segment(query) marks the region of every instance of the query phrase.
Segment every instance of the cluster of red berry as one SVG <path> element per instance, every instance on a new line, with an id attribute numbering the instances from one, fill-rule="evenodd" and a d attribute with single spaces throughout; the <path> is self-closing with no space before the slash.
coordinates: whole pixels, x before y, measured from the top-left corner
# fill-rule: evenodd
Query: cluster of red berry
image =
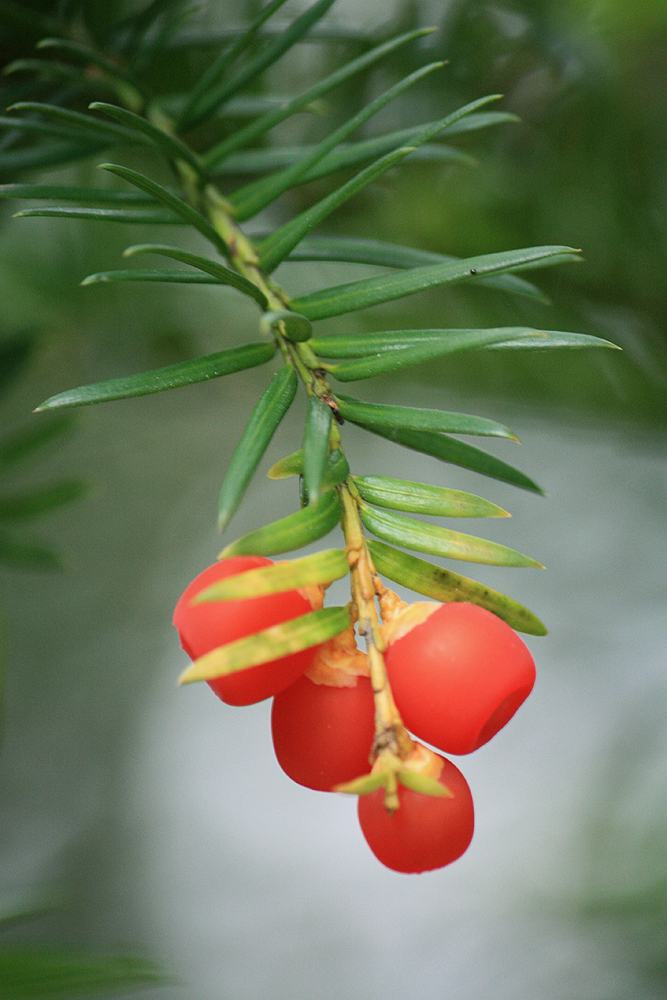
<path id="1" fill-rule="evenodd" d="M 473 604 L 422 602 L 408 606 L 390 596 L 382 602 L 386 669 L 392 693 L 407 731 L 444 754 L 467 754 L 485 743 L 506 724 L 533 688 L 535 664 L 527 648 L 512 629 L 492 613 Z M 248 705 L 273 696 L 272 737 L 277 760 L 288 776 L 305 787 L 328 792 L 367 773 L 377 733 L 375 704 L 366 654 L 357 649 L 353 627 L 323 644 L 207 682 L 226 704 Z M 474 817 L 472 797 L 465 778 L 452 762 L 416 742 L 404 762 L 397 788 L 398 808 L 388 811 L 383 786 L 359 795 L 358 812 L 361 829 L 374 855 L 389 868 L 402 872 L 418 872 L 439 868 L 456 860 L 467 848 L 473 835 Z M 237 557 L 218 562 L 199 575 L 182 594 L 173 616 L 183 649 L 194 660 L 221 646 L 308 613 L 322 605 L 322 588 L 313 587 L 246 599 L 192 604 L 196 595 L 218 581 L 272 563 L 261 557 Z M 424 794 L 418 788 L 421 774 L 438 781 L 445 791 L 442 795 Z"/>

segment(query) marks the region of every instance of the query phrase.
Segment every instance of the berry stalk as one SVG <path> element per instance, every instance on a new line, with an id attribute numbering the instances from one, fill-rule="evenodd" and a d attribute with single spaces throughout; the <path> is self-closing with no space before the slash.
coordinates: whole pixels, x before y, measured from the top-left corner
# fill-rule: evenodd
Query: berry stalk
<path id="1" fill-rule="evenodd" d="M 366 643 L 371 683 L 375 702 L 375 734 L 371 756 L 374 772 L 386 772 L 385 807 L 392 813 L 398 806 L 396 772 L 414 749 L 414 744 L 406 730 L 392 694 L 384 659 L 385 645 L 381 634 L 376 603 L 378 581 L 366 543 L 356 501 L 347 485 L 343 484 L 340 490 L 343 505 L 342 524 L 346 540 L 347 559 L 350 566 L 352 596 L 358 620 L 358 628 Z"/>
<path id="2" fill-rule="evenodd" d="M 346 540 L 346 552 L 350 568 L 352 600 L 360 634 L 365 640 L 375 708 L 375 733 L 370 756 L 374 773 L 383 773 L 384 803 L 388 812 L 393 813 L 399 806 L 397 775 L 406 759 L 414 752 L 415 745 L 404 725 L 391 690 L 384 659 L 385 645 L 381 634 L 376 599 L 385 589 L 376 573 L 365 539 L 354 489 L 348 479 L 339 489 L 343 507 L 341 522 Z M 209 182 L 202 193 L 201 201 L 207 216 L 230 250 L 229 261 L 232 267 L 259 287 L 266 297 L 270 309 L 278 311 L 288 308 L 288 298 L 262 271 L 253 245 L 234 221 L 228 203 Z M 279 321 L 271 326 L 285 361 L 296 369 L 309 395 L 315 395 L 330 406 L 333 395 L 317 357 L 306 343 L 295 343 L 284 336 L 284 325 Z M 338 428 L 332 425 L 330 440 L 332 448 L 342 448 Z"/>

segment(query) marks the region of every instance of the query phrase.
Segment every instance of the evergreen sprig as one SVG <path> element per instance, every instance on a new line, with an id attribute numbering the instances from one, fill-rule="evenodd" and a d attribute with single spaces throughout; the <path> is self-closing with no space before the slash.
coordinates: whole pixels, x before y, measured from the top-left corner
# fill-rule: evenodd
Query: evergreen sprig
<path id="1" fill-rule="evenodd" d="M 56 571 L 64 568 L 60 554 L 42 541 L 24 533 L 24 526 L 45 515 L 84 496 L 88 489 L 88 484 L 81 480 L 69 478 L 34 487 L 17 489 L 14 479 L 15 471 L 39 457 L 42 451 L 62 441 L 73 428 L 73 415 L 68 413 L 55 414 L 43 423 L 4 434 L 0 439 L 0 566 L 21 571 Z M 0 393 L 18 378 L 29 359 L 34 346 L 34 337 L 28 333 L 21 333 L 0 343 Z M 0 706 L 2 701 L 2 666 L 0 662 Z"/>
<path id="2" fill-rule="evenodd" d="M 347 548 L 293 561 L 294 570 L 261 575 L 261 587 L 278 591 L 338 577 L 350 566 L 354 602 L 364 601 L 354 575 L 361 559 L 375 580 L 378 574 L 440 601 L 472 601 L 492 611 L 518 630 L 541 635 L 546 629 L 532 613 L 498 592 L 402 550 L 503 566 L 540 566 L 537 561 L 504 546 L 422 521 L 410 515 L 496 517 L 506 513 L 489 501 L 453 490 L 350 470 L 345 458 L 343 422 L 347 420 L 397 444 L 537 493 L 541 488 L 521 471 L 451 434 L 517 438 L 507 427 L 474 415 L 367 402 L 341 394 L 334 384 L 382 376 L 456 352 L 615 347 L 607 341 L 573 332 L 514 327 L 385 330 L 366 334 L 321 336 L 311 327 L 316 320 L 350 313 L 433 288 L 463 283 L 499 288 L 512 295 L 545 298 L 522 272 L 578 259 L 579 251 L 565 246 L 528 247 L 458 259 L 393 244 L 314 232 L 331 213 L 379 178 L 416 156 L 466 163 L 466 154 L 449 144 L 458 135 L 514 120 L 511 114 L 486 108 L 498 95 L 484 97 L 441 118 L 371 138 L 357 134 L 366 121 L 390 101 L 443 64 L 431 63 L 395 82 L 314 146 L 256 147 L 272 129 L 429 33 L 418 29 L 371 46 L 311 86 L 277 103 L 259 100 L 238 128 L 235 108 L 251 97 L 262 74 L 314 30 L 324 34 L 322 21 L 335 0 L 319 0 L 282 30 L 274 19 L 284 0 L 271 0 L 245 29 L 215 37 L 184 25 L 179 0 L 154 1 L 132 17 L 116 23 L 45 23 L 49 36 L 38 45 L 39 57 L 11 64 L 12 97 L 0 150 L 1 196 L 40 203 L 17 213 L 110 221 L 127 225 L 152 223 L 186 226 L 208 242 L 208 253 L 159 243 L 128 246 L 125 257 L 153 254 L 174 260 L 178 266 L 113 270 L 89 275 L 83 283 L 146 281 L 230 286 L 258 306 L 258 321 L 247 343 L 173 366 L 67 390 L 44 401 L 37 410 L 55 410 L 154 393 L 229 374 L 281 358 L 243 431 L 220 490 L 219 523 L 225 529 L 244 497 L 258 465 L 298 390 L 308 397 L 301 449 L 274 465 L 270 477 L 299 476 L 300 510 L 227 544 L 221 555 L 285 553 L 317 541 L 341 523 Z M 102 163 L 122 184 L 111 189 L 28 183 L 15 174 L 113 151 L 117 159 L 133 145 L 150 152 L 160 170 L 169 165 L 171 187 L 123 163 Z M 347 261 L 384 268 L 384 273 L 294 297 L 271 277 L 281 261 Z M 150 67 L 166 50 L 209 49 L 208 68 L 189 90 L 161 99 L 152 96 Z M 253 242 L 241 228 L 298 185 L 346 171 L 313 205 Z M 346 609 L 333 609 L 297 620 L 276 639 L 274 656 L 342 631 L 350 621 Z M 26 498 L 24 508 L 62 503 L 76 486 L 62 483 L 42 496 Z M 244 669 L 268 653 L 250 638 L 226 670 Z M 207 676 L 221 664 L 204 664 L 196 676 Z M 373 630 L 365 627 L 367 642 L 374 644 Z"/>

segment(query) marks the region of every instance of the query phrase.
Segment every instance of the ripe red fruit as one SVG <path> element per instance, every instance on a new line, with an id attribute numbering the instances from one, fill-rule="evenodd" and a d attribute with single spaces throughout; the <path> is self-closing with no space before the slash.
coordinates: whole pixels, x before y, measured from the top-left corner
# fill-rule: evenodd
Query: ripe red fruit
<path id="1" fill-rule="evenodd" d="M 368 677 L 358 677 L 353 687 L 340 687 L 314 683 L 305 675 L 274 698 L 271 723 L 274 749 L 278 762 L 286 774 L 294 781 L 311 789 L 329 791 L 336 785 L 348 782 L 370 770 L 369 756 L 374 736 L 374 705 L 371 685 Z"/>
<path id="2" fill-rule="evenodd" d="M 423 602 L 407 608 L 385 627 L 388 646 L 385 658 L 388 676 L 396 703 L 406 726 L 414 735 L 445 753 L 462 754 L 472 752 L 492 738 L 510 719 L 531 691 L 535 680 L 535 666 L 530 652 L 516 633 L 504 621 L 485 609 L 469 603 L 434 604 Z"/>
<path id="3" fill-rule="evenodd" d="M 382 864 L 395 871 L 405 873 L 418 873 L 444 867 L 459 858 L 471 843 L 474 827 L 474 810 L 472 796 L 465 778 L 452 762 L 431 753 L 441 771 L 432 775 L 452 793 L 452 797 L 437 797 L 416 792 L 398 784 L 399 808 L 390 815 L 384 804 L 385 788 L 358 797 L 358 816 L 362 832 L 371 850 Z M 417 752 L 427 752 L 426 748 L 418 747 Z"/>
<path id="4" fill-rule="evenodd" d="M 370 766 L 369 757 L 374 737 L 374 703 L 366 655 L 357 648 L 354 629 L 350 628 L 322 645 L 304 676 L 274 698 L 272 710 L 272 731 L 274 748 L 278 762 L 287 775 L 297 783 L 316 790 L 329 791 L 336 785 L 348 782 L 368 772 Z"/>
<path id="5" fill-rule="evenodd" d="M 271 560 L 257 556 L 240 556 L 218 562 L 199 574 L 186 589 L 176 605 L 173 622 L 178 631 L 181 645 L 191 659 L 195 660 L 214 649 L 310 612 L 322 604 L 310 590 L 294 590 L 248 599 L 210 602 L 194 605 L 190 603 L 197 594 L 218 581 L 258 567 L 272 565 Z M 303 651 L 208 681 L 213 691 L 227 704 L 240 706 L 262 701 L 292 684 L 311 663 L 318 647 L 314 646 Z"/>

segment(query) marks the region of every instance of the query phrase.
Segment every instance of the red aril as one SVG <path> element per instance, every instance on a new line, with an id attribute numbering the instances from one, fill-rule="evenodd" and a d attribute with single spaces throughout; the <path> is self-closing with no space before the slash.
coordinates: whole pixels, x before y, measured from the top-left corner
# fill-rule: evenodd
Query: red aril
<path id="1" fill-rule="evenodd" d="M 385 657 L 388 676 L 397 706 L 407 729 L 416 736 L 445 753 L 466 754 L 485 744 L 507 723 L 531 691 L 535 680 L 535 667 L 531 654 L 519 636 L 504 622 L 486 609 L 467 603 L 436 604 L 421 602 L 406 608 L 383 628 L 388 647 Z"/>
<path id="2" fill-rule="evenodd" d="M 316 790 L 329 791 L 336 785 L 348 782 L 368 772 L 370 767 L 369 757 L 374 739 L 374 703 L 366 657 L 356 646 L 353 629 L 350 628 L 321 647 L 304 676 L 274 698 L 272 709 L 272 732 L 274 748 L 278 762 L 287 775 L 297 783 Z"/>
<path id="3" fill-rule="evenodd" d="M 385 793 L 384 787 L 358 798 L 358 816 L 362 832 L 373 854 L 387 867 L 400 873 L 418 873 L 443 867 L 458 859 L 471 843 L 474 827 L 474 810 L 471 792 L 464 777 L 454 764 L 422 747 L 416 746 L 415 756 L 430 755 L 427 773 L 448 789 L 452 797 L 440 797 L 417 792 L 398 784 L 399 808 L 392 813 L 388 812 L 384 805 Z M 410 758 L 405 764 L 410 767 Z"/>
<path id="4" fill-rule="evenodd" d="M 315 790 L 329 791 L 336 785 L 348 782 L 369 771 L 370 765 L 369 758 L 374 736 L 374 704 L 370 680 L 366 677 L 357 677 L 354 687 L 335 687 L 324 684 L 316 684 L 303 675 L 293 684 L 274 698 L 271 723 L 274 749 L 278 762 L 284 771 L 293 781 Z"/>
<path id="5" fill-rule="evenodd" d="M 293 590 L 256 598 L 191 604 L 192 599 L 200 592 L 219 581 L 255 568 L 272 565 L 271 560 L 257 556 L 240 556 L 217 562 L 197 576 L 186 589 L 176 605 L 173 622 L 178 631 L 181 645 L 191 659 L 195 660 L 214 649 L 308 613 L 322 604 L 310 590 Z M 318 647 L 314 646 L 296 653 L 208 681 L 213 691 L 226 703 L 239 706 L 255 703 L 272 696 L 292 684 L 311 663 Z"/>

